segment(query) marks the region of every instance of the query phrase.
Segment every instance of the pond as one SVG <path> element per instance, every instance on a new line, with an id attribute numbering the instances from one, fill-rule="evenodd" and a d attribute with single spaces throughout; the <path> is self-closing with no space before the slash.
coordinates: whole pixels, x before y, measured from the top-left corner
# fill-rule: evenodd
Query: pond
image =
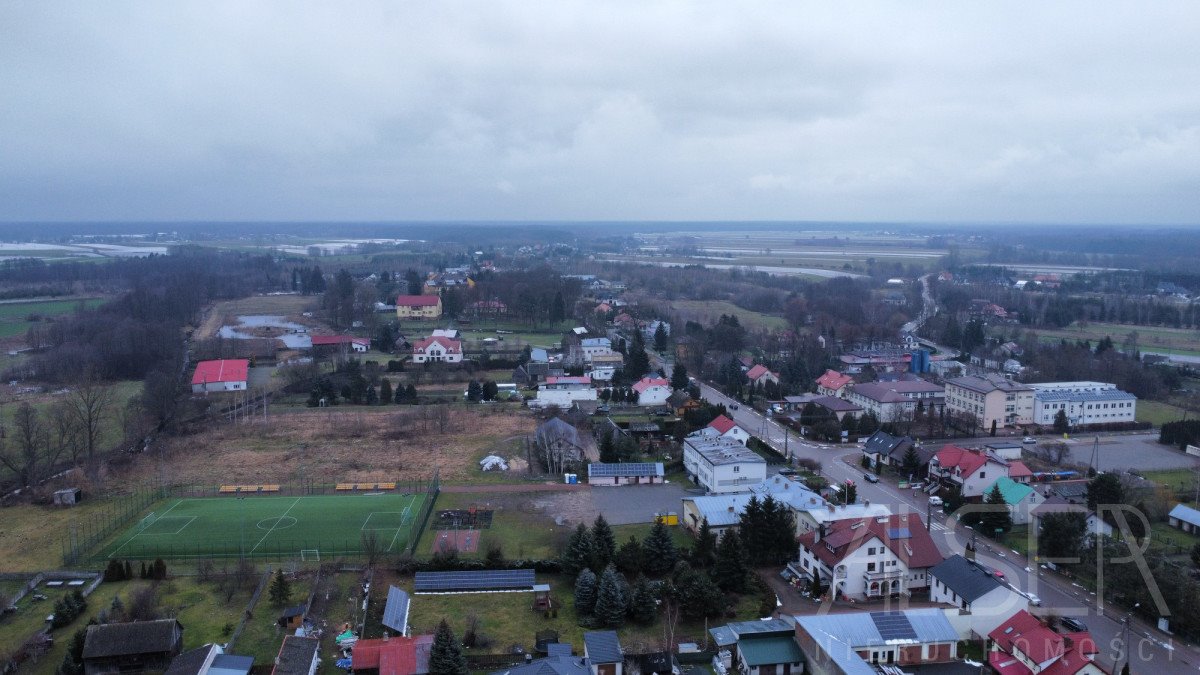
<path id="1" fill-rule="evenodd" d="M 262 315 L 237 316 L 238 324 L 234 326 L 224 326 L 220 328 L 219 335 L 224 338 L 241 339 L 251 339 L 265 337 L 274 337 L 282 341 L 288 348 L 297 349 L 310 349 L 312 345 L 307 327 L 278 316 Z M 260 330 L 249 332 L 256 329 L 272 329 L 269 335 L 265 334 Z"/>

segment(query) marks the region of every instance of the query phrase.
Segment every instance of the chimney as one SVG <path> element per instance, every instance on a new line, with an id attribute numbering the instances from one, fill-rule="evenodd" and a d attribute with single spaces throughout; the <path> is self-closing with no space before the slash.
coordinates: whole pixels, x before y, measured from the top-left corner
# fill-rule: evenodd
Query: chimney
<path id="1" fill-rule="evenodd" d="M 1064 650 L 1069 652 L 1073 647 L 1073 639 L 1068 636 L 1063 636 Z"/>
<path id="2" fill-rule="evenodd" d="M 870 505 L 870 501 L 868 500 L 864 500 L 864 507 L 869 507 Z"/>

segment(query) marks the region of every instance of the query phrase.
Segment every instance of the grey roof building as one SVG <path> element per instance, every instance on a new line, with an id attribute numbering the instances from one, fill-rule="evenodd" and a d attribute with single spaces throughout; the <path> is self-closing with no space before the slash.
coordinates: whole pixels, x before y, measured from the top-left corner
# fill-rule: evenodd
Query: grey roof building
<path id="1" fill-rule="evenodd" d="M 616 631 L 591 631 L 584 633 L 584 654 L 592 664 L 609 664 L 622 663 L 625 659 Z"/>
<path id="2" fill-rule="evenodd" d="M 972 561 L 968 560 L 960 555 L 953 555 L 931 569 L 930 574 L 934 579 L 952 591 L 966 602 L 970 603 L 1003 585 L 991 573 Z"/>

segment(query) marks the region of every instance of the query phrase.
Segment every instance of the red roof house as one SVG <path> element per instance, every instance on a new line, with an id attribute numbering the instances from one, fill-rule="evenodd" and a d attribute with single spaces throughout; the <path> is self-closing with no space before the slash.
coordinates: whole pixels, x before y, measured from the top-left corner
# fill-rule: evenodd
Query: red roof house
<path id="1" fill-rule="evenodd" d="M 429 673 L 429 659 L 433 635 L 409 637 L 395 637 L 384 639 L 360 639 L 354 645 L 351 668 L 354 673 L 388 675 L 415 675 Z"/>
<path id="2" fill-rule="evenodd" d="M 745 445 L 750 435 L 748 432 L 743 429 L 732 419 L 724 415 L 719 415 L 707 425 L 707 429 L 713 430 L 715 436 L 732 438 Z"/>
<path id="3" fill-rule="evenodd" d="M 247 389 L 249 360 L 244 359 L 205 360 L 198 363 L 192 379 L 192 389 L 194 393 L 200 393 L 218 391 L 243 391 Z"/>
<path id="4" fill-rule="evenodd" d="M 459 340 L 443 336 L 436 335 L 418 341 L 413 344 L 413 363 L 439 362 L 456 363 L 462 361 L 463 357 L 462 342 Z"/>
<path id="5" fill-rule="evenodd" d="M 800 535 L 801 557 L 829 571 L 825 578 L 832 578 L 832 570 L 843 564 L 851 567 L 838 591 L 842 595 L 871 597 L 929 587 L 928 570 L 942 562 L 943 557 L 918 514 L 910 513 L 872 517 L 843 519 L 830 522 L 824 527 Z M 886 548 L 897 565 L 874 568 L 882 559 L 852 554 L 862 547 L 875 548 L 880 544 Z"/>
<path id="6" fill-rule="evenodd" d="M 984 450 L 973 448 L 969 449 L 947 444 L 933 458 L 930 463 L 930 476 L 940 480 L 943 484 L 952 485 L 959 488 L 964 498 L 981 498 L 985 491 L 997 478 L 1008 475 L 1009 466 L 990 455 Z"/>
<path id="7" fill-rule="evenodd" d="M 818 393 L 829 396 L 839 396 L 845 386 L 853 382 L 853 378 L 849 375 L 843 374 L 835 370 L 829 369 L 821 376 L 816 381 Z"/>
<path id="8" fill-rule="evenodd" d="M 1008 477 L 1016 482 L 1023 483 L 1028 483 L 1032 481 L 1033 473 L 1022 461 L 1010 461 L 1008 464 Z"/>
<path id="9" fill-rule="evenodd" d="M 633 384 L 632 389 L 638 393 L 638 405 L 643 406 L 655 406 L 664 405 L 672 392 L 669 381 L 663 378 L 646 377 Z"/>
<path id="10" fill-rule="evenodd" d="M 1056 633 L 1027 611 L 1020 610 L 988 635 L 993 643 L 993 651 L 988 654 L 989 665 L 1001 675 L 1107 675 L 1107 671 L 1093 660 L 1100 650 L 1089 632 Z"/>
<path id="11" fill-rule="evenodd" d="M 758 364 L 749 369 L 747 376 L 748 380 L 753 384 L 757 384 L 762 385 L 771 382 L 778 384 L 779 380 L 779 376 L 762 364 Z"/>

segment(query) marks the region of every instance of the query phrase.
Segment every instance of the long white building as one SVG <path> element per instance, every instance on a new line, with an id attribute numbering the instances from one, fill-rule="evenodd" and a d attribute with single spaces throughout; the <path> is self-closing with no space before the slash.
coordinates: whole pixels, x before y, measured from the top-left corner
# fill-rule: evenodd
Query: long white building
<path id="1" fill-rule="evenodd" d="M 1034 391 L 1034 422 L 1041 425 L 1052 425 L 1060 409 L 1065 411 L 1069 425 L 1079 425 L 1130 422 L 1135 421 L 1137 396 L 1118 389 L 1115 384 L 1085 381 L 1072 382 L 1059 382 L 1028 384 Z"/>

